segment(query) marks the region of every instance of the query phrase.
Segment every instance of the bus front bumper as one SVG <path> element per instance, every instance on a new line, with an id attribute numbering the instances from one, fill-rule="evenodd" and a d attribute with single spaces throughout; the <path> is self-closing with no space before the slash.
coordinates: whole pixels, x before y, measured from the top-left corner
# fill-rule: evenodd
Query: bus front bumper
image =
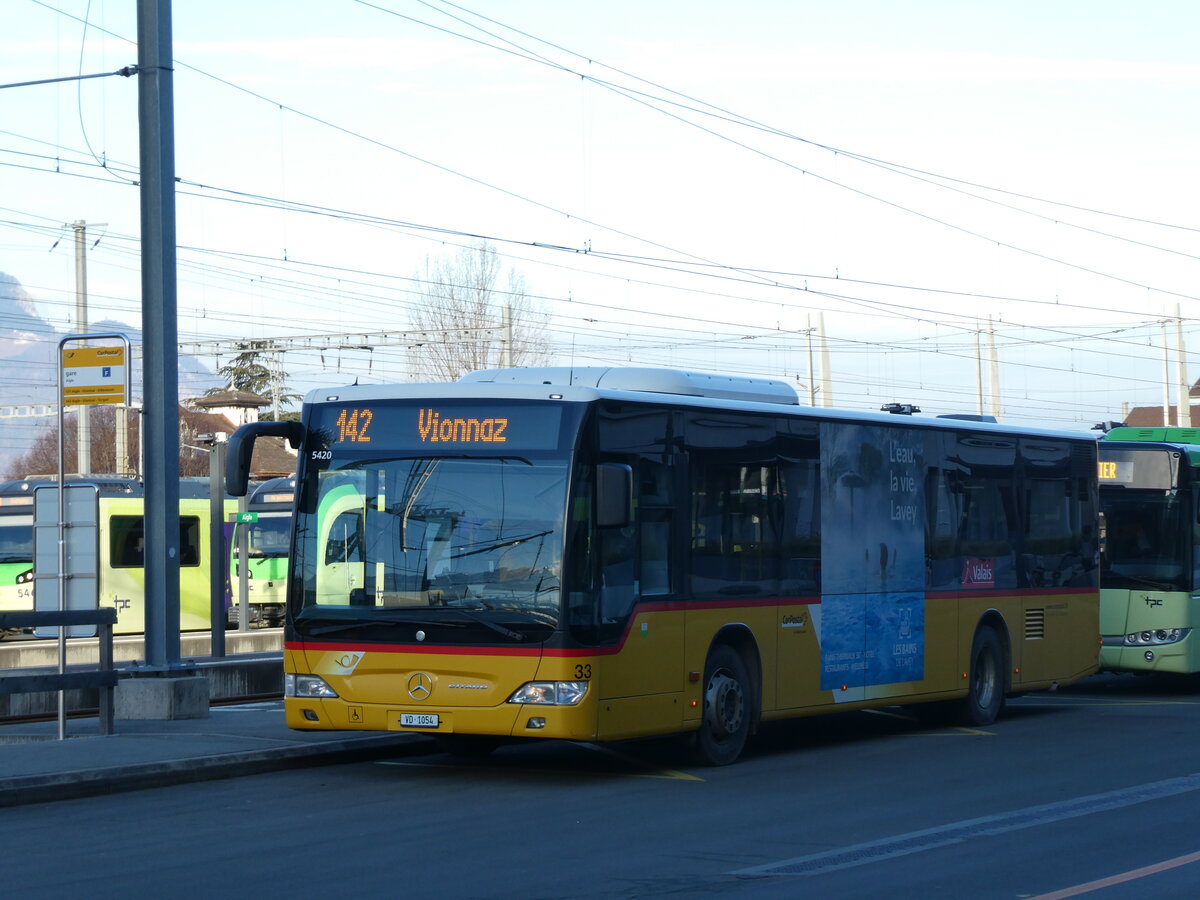
<path id="1" fill-rule="evenodd" d="M 494 707 L 435 707 L 409 705 L 352 703 L 341 699 L 288 697 L 284 701 L 287 727 L 298 730 L 342 730 L 421 733 L 430 735 L 445 734 L 590 740 L 595 739 L 596 710 L 588 701 L 576 706 L 549 706 L 505 703 Z"/>
<path id="2" fill-rule="evenodd" d="M 1196 660 L 1196 651 L 1200 646 L 1189 631 L 1177 641 L 1132 645 L 1128 644 L 1124 635 L 1103 635 L 1100 653 L 1100 671 L 1131 672 L 1158 672 L 1176 674 L 1192 674 L 1200 668 L 1200 660 Z"/>

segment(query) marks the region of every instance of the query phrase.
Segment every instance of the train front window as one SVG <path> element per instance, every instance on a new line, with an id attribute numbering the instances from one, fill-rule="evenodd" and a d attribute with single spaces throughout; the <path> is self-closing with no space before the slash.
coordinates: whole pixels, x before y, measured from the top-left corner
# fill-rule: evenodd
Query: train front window
<path id="1" fill-rule="evenodd" d="M 259 520 L 247 526 L 248 538 L 248 555 L 253 558 L 279 558 L 286 557 L 289 549 L 290 517 L 285 514 L 260 514 Z"/>
<path id="2" fill-rule="evenodd" d="M 32 515 L 8 516 L 0 520 L 0 563 L 31 563 L 33 556 L 33 538 Z"/>

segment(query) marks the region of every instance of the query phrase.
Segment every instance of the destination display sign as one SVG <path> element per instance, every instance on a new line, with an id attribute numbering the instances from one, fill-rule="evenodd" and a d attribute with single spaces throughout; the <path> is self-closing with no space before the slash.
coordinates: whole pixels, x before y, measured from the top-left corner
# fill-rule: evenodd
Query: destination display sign
<path id="1" fill-rule="evenodd" d="M 1117 485 L 1130 488 L 1169 490 L 1177 486 L 1178 458 L 1172 451 L 1160 448 L 1129 449 L 1106 447 L 1102 441 L 1099 447 L 1098 478 L 1100 485 Z"/>
<path id="2" fill-rule="evenodd" d="M 415 403 L 328 404 L 319 409 L 313 426 L 329 447 L 344 450 L 354 448 L 392 453 L 418 450 L 435 454 L 470 449 L 499 455 L 527 450 L 549 450 L 559 447 L 562 418 L 562 407 L 550 404 L 505 404 L 442 402 Z"/>

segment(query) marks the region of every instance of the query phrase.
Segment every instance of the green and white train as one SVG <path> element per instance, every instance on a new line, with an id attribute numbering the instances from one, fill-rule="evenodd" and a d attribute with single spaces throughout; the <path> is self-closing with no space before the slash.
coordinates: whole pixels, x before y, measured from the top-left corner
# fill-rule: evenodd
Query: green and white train
<path id="1" fill-rule="evenodd" d="M 145 600 L 144 538 L 144 487 L 139 480 L 114 476 L 93 476 L 69 479 L 68 484 L 89 483 L 97 488 L 99 531 L 99 605 L 118 609 L 117 633 L 139 633 L 144 630 Z M 228 548 L 211 548 L 210 525 L 211 518 L 208 479 L 181 479 L 179 494 L 180 560 L 180 630 L 207 630 L 211 627 L 210 561 L 213 551 L 225 562 L 221 570 L 228 604 Z M 40 485 L 55 485 L 56 479 L 36 477 L 0 483 L 0 611 L 21 611 L 34 609 L 34 491 Z M 226 522 L 236 511 L 236 500 L 224 500 Z"/>

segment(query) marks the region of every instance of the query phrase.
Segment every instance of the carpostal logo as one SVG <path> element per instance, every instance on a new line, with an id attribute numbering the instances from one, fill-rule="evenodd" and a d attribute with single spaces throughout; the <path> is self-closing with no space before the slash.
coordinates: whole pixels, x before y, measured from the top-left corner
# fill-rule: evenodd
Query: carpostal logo
<path id="1" fill-rule="evenodd" d="M 995 560 L 988 558 L 966 558 L 964 561 L 961 582 L 963 588 L 995 588 Z"/>

